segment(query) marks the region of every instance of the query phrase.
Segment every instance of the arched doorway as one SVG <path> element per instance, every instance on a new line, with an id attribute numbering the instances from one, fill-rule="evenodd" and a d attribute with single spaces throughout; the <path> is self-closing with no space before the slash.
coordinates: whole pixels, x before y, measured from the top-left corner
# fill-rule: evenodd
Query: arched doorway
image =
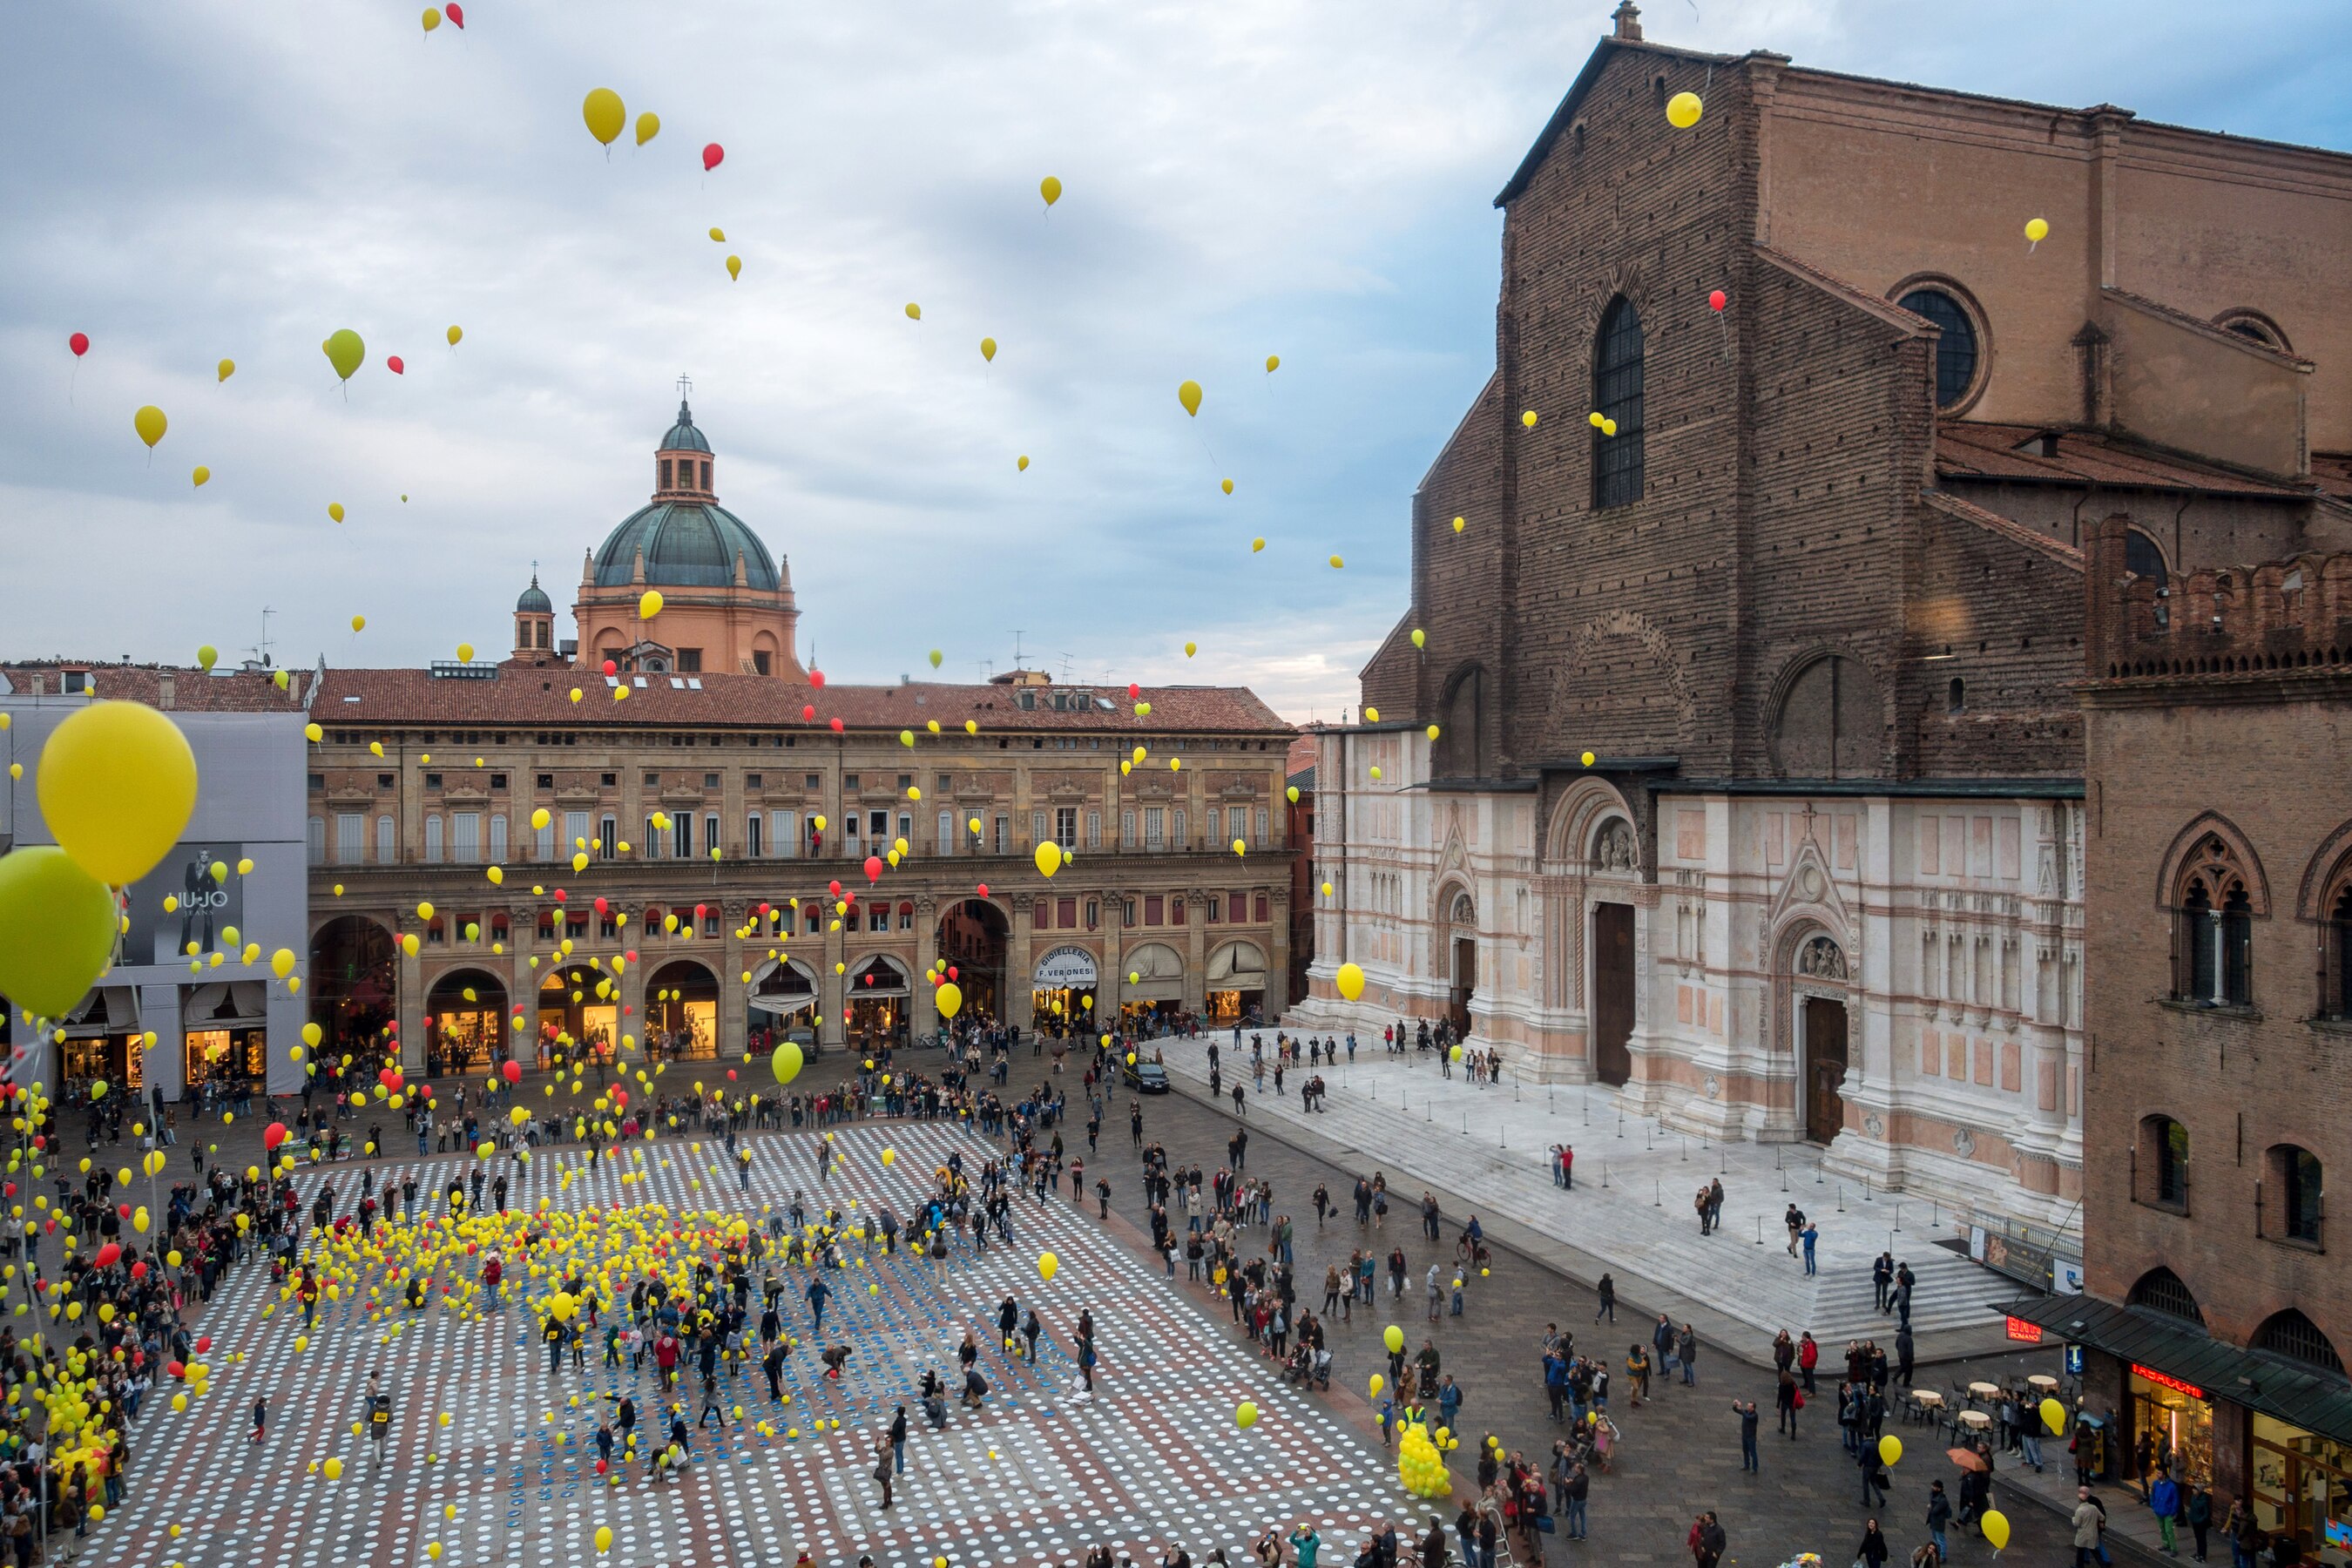
<path id="1" fill-rule="evenodd" d="M 1263 1008 L 1266 963 L 1264 950 L 1253 942 L 1236 941 L 1217 948 L 1208 958 L 1205 997 L 1208 1017 L 1214 1023 L 1226 1027 L 1254 1016 Z"/>
<path id="2" fill-rule="evenodd" d="M 1592 979 L 1591 1021 L 1594 1078 L 1606 1085 L 1624 1086 L 1631 1079 L 1630 1040 L 1637 1020 L 1636 907 L 1631 902 L 1604 900 L 1591 902 L 1590 914 Z M 1604 818 L 1593 834 L 1585 860 L 1595 878 L 1631 878 L 1638 873 L 1638 849 L 1631 823 L 1622 816 Z"/>
<path id="3" fill-rule="evenodd" d="M 1122 960 L 1120 1018 L 1123 1026 L 1131 1030 L 1148 1032 L 1159 1020 L 1175 1017 L 1181 1010 L 1184 986 L 1184 957 L 1165 942 L 1149 942 L 1125 952 Z"/>
<path id="4" fill-rule="evenodd" d="M 1440 891 L 1442 917 L 1439 922 L 1437 964 L 1449 982 L 1447 1019 L 1456 1039 L 1466 1038 L 1471 1031 L 1470 1004 L 1476 987 L 1476 914 L 1475 902 L 1467 891 L 1457 887 Z"/>
<path id="5" fill-rule="evenodd" d="M 1004 976 L 1010 924 L 1003 911 L 990 900 L 971 897 L 950 906 L 940 919 L 938 930 L 938 953 L 941 961 L 958 968 L 958 984 L 965 999 L 961 1016 L 1000 1020 L 1003 1015 Z"/>
<path id="6" fill-rule="evenodd" d="M 1818 1143 L 1831 1144 L 1843 1130 L 1844 1110 L 1842 1089 L 1850 1063 L 1848 1013 L 1844 994 L 1850 973 L 1844 952 L 1833 937 L 1820 932 L 1802 939 L 1793 957 L 1799 1000 L 1799 1052 L 1806 1139 Z"/>
<path id="7" fill-rule="evenodd" d="M 908 1027 L 910 988 L 908 973 L 898 961 L 884 953 L 867 957 L 848 972 L 847 1015 L 848 1040 L 854 1051 L 867 1052 L 905 1043 Z"/>
<path id="8" fill-rule="evenodd" d="M 500 978 L 485 971 L 469 968 L 451 971 L 438 977 L 428 991 L 425 1012 L 425 1065 L 428 1078 L 487 1069 L 507 1056 L 507 989 Z"/>
<path id="9" fill-rule="evenodd" d="M 818 1042 L 817 1014 L 821 999 L 815 973 L 797 959 L 767 959 L 752 971 L 747 992 L 746 1039 L 755 1058 L 788 1038 L 799 1044 L 806 1054 L 814 1055 Z"/>
<path id="10" fill-rule="evenodd" d="M 311 936 L 308 993 L 310 1020 L 320 1025 L 323 1037 L 317 1055 L 332 1060 L 381 1041 L 395 1018 L 397 974 L 394 935 L 377 921 L 350 914 L 324 922 Z"/>
<path id="11" fill-rule="evenodd" d="M 574 1065 L 585 1058 L 602 1065 L 613 1060 L 620 1035 L 617 989 L 604 970 L 575 963 L 549 972 L 541 983 L 538 1000 L 537 1050 L 542 1065 L 560 1056 Z"/>
<path id="12" fill-rule="evenodd" d="M 648 1060 L 696 1060 L 715 1058 L 718 1053 L 718 1019 L 719 984 L 716 975 L 698 961 L 679 959 L 666 963 L 646 980 L 645 994 L 645 1045 Z"/>

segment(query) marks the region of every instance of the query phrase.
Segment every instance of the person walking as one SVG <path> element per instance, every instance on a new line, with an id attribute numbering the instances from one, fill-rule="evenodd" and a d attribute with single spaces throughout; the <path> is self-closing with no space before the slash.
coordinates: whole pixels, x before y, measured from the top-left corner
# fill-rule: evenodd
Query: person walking
<path id="1" fill-rule="evenodd" d="M 2104 1514 L 2093 1500 L 2088 1487 L 2079 1487 L 2078 1500 L 2071 1517 L 2075 1568 L 2094 1568 L 2097 1563 Z M 2251 1565 L 2251 1554 L 2243 1561 Z"/>
<path id="2" fill-rule="evenodd" d="M 1797 1436 L 1797 1414 L 1802 1401 L 1793 1373 L 1785 1369 L 1779 1373 L 1776 1394 L 1777 1428 L 1792 1440 Z"/>
<path id="3" fill-rule="evenodd" d="M 1951 1502 L 1941 1479 L 1932 1481 L 1925 1522 L 1939 1559 L 1948 1555 L 1947 1534 L 1952 1517 Z"/>
<path id="4" fill-rule="evenodd" d="M 1855 1562 L 1864 1568 L 1884 1568 L 1891 1551 L 1875 1517 L 1867 1521 L 1864 1534 L 1855 1552 Z"/>
<path id="5" fill-rule="evenodd" d="M 2156 1519 L 2162 1542 L 2162 1549 L 2168 1555 L 2179 1556 L 2176 1522 L 2181 1508 L 2181 1489 L 2168 1468 L 2160 1471 L 2149 1490 L 2148 1506 Z"/>
<path id="6" fill-rule="evenodd" d="M 1594 1321 L 1597 1326 L 1604 1318 L 1614 1324 L 1616 1310 L 1616 1291 L 1612 1274 L 1605 1270 L 1596 1286 L 1598 1307 Z"/>
<path id="7" fill-rule="evenodd" d="M 1819 1359 L 1819 1346 L 1808 1330 L 1801 1334 L 1797 1352 L 1797 1363 L 1802 1384 L 1802 1392 L 1809 1394 L 1816 1392 L 1815 1373 Z"/>
<path id="8" fill-rule="evenodd" d="M 1682 1383 L 1687 1385 L 1696 1385 L 1695 1371 L 1698 1344 L 1694 1326 L 1686 1321 L 1675 1341 L 1675 1356 L 1680 1364 Z"/>
<path id="9" fill-rule="evenodd" d="M 1864 1443 L 1858 1462 L 1862 1479 L 1862 1505 L 1866 1508 L 1874 1507 L 1885 1508 L 1887 1499 L 1886 1475 L 1882 1457 L 1876 1444 Z"/>
<path id="10" fill-rule="evenodd" d="M 1754 1402 L 1733 1400 L 1730 1406 L 1738 1421 L 1743 1472 L 1760 1473 L 1760 1461 L 1758 1449 L 1759 1415 Z"/>

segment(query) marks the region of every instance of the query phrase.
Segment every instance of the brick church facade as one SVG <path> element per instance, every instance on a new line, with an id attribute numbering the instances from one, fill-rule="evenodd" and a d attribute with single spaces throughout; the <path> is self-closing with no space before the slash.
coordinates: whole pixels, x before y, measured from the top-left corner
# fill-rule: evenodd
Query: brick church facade
<path id="1" fill-rule="evenodd" d="M 1718 1136 L 1823 1142 L 1832 1169 L 1948 1201 L 1988 1224 L 2079 1233 L 2083 1158 L 2084 551 L 2098 521 L 2124 517 L 2132 567 L 2148 577 L 2352 543 L 2352 320 L 2332 305 L 2352 226 L 2352 158 L 2147 123 L 2112 106 L 2070 110 L 1798 68 L 1780 55 L 1710 56 L 1646 42 L 1629 2 L 1506 187 L 1495 371 L 1412 498 L 1412 604 L 1362 674 L 1364 721 L 1320 736 L 1316 877 L 1337 889 L 1318 913 L 1305 1028 L 1449 1016 L 1528 1079 L 1616 1083 L 1628 1110 Z M 1666 105 L 1686 90 L 1705 102 L 1696 127 L 1672 127 Z M 1353 1005 L 1332 989 L 1343 961 L 1369 976 Z"/>

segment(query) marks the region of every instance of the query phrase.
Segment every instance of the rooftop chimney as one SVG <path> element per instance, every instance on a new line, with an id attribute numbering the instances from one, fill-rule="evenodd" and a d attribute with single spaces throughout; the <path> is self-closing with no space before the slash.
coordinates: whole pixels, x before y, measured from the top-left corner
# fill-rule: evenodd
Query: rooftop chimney
<path id="1" fill-rule="evenodd" d="M 1612 16 L 1614 26 L 1613 37 L 1620 41 L 1638 42 L 1643 40 L 1643 32 L 1639 20 L 1640 11 L 1632 0 L 1622 0 Z"/>

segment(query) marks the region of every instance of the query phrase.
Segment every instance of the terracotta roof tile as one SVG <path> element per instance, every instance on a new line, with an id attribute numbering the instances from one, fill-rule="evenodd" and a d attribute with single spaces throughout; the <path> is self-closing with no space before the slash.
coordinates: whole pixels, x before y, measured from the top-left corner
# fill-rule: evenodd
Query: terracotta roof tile
<path id="1" fill-rule="evenodd" d="M 2053 430 L 2038 426 L 1947 420 L 1938 424 L 1936 463 L 1940 477 L 1948 479 L 2184 490 L 2294 499 L 2307 497 L 2311 492 L 2292 484 L 2162 451 L 2093 431 Z M 2049 457 L 2020 449 L 2028 440 L 2045 434 L 2055 440 Z"/>
<path id="2" fill-rule="evenodd" d="M 551 726 L 746 727 L 823 731 L 838 716 L 848 731 L 893 732 L 937 720 L 945 730 L 976 720 L 984 732 L 1152 731 L 1292 734 L 1292 728 L 1246 688 L 1144 688 L 1140 696 L 1153 710 L 1139 719 L 1124 688 L 1057 685 L 1034 688 L 1040 706 L 1024 710 L 1014 687 L 919 682 L 892 686 L 809 685 L 769 677 L 717 673 L 631 677 L 630 698 L 615 702 L 603 675 L 569 667 L 508 663 L 488 679 L 437 679 L 423 668 L 329 669 L 312 711 L 320 723 Z M 1085 709 L 1056 710 L 1051 704 L 1056 692 L 1087 698 Z M 814 720 L 802 719 L 803 706 L 814 707 Z M 583 694 L 579 704 L 569 700 L 574 688 Z"/>
<path id="3" fill-rule="evenodd" d="M 43 695 L 62 695 L 61 676 L 68 671 L 88 671 L 94 695 L 100 700 L 129 700 L 175 711 L 278 712 L 299 711 L 317 676 L 312 670 L 289 670 L 288 689 L 279 690 L 269 674 L 242 670 L 205 672 L 200 668 L 51 660 L 35 660 L 0 665 L 0 679 L 5 679 L 9 696 L 30 696 L 37 678 Z M 168 702 L 163 690 L 167 677 L 173 689 Z"/>

